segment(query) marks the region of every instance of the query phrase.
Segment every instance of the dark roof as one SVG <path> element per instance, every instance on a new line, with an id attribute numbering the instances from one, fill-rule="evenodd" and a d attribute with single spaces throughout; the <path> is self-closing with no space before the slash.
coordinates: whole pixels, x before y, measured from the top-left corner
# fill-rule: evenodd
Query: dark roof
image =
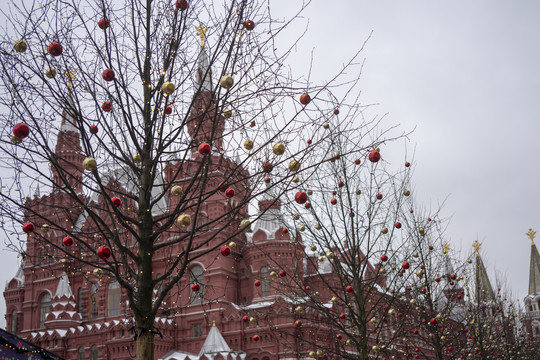
<path id="1" fill-rule="evenodd" d="M 15 360 L 30 359 L 64 360 L 63 359 L 44 349 L 30 343 L 0 328 L 0 359 L 13 359 Z"/>

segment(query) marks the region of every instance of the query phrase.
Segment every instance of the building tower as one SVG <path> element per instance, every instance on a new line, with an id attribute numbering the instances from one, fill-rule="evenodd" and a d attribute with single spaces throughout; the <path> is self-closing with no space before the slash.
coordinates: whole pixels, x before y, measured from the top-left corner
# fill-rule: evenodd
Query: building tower
<path id="1" fill-rule="evenodd" d="M 534 241 L 536 231 L 530 230 L 525 234 L 531 239 L 531 253 L 530 260 L 529 283 L 528 295 L 524 299 L 525 309 L 525 313 L 523 317 L 523 322 L 528 334 L 535 338 L 540 339 L 540 255 Z"/>

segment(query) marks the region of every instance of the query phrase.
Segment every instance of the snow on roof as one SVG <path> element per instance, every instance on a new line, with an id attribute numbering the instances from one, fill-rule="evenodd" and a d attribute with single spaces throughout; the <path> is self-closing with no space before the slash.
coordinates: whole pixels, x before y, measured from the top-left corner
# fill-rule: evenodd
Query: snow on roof
<path id="1" fill-rule="evenodd" d="M 60 278 L 54 298 L 60 298 L 63 296 L 67 296 L 65 297 L 70 298 L 74 297 L 73 293 L 72 292 L 68 277 L 66 273 L 63 273 Z"/>
<path id="2" fill-rule="evenodd" d="M 248 305 L 240 305 L 232 303 L 233 306 L 238 310 L 246 310 L 262 308 L 270 306 L 274 304 L 275 302 L 275 300 L 271 301 L 269 301 L 259 302 Z"/>
<path id="3" fill-rule="evenodd" d="M 231 350 L 218 328 L 214 324 L 210 329 L 205 341 L 199 353 L 199 357 L 205 354 L 213 354 L 226 352 L 227 353 L 231 352 Z M 226 358 L 226 355 L 222 357 Z"/>
<path id="4" fill-rule="evenodd" d="M 162 358 L 158 359 L 159 360 L 197 360 L 199 356 L 185 352 L 173 350 L 164 355 Z"/>

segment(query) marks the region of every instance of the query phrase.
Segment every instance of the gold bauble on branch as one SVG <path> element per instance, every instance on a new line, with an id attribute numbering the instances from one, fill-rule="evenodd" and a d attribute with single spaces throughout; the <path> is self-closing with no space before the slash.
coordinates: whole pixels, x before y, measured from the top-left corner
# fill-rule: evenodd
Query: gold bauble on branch
<path id="1" fill-rule="evenodd" d="M 92 157 L 88 157 L 84 159 L 83 164 L 83 168 L 88 171 L 95 171 L 97 168 L 97 164 L 96 160 Z"/>
<path id="2" fill-rule="evenodd" d="M 408 190 L 404 190 L 403 194 L 405 195 L 403 196 L 409 196 L 410 195 L 410 191 Z"/>
<path id="3" fill-rule="evenodd" d="M 301 232 L 304 232 L 306 228 L 304 227 L 306 226 L 302 225 L 297 229 Z"/>
<path id="4" fill-rule="evenodd" d="M 298 183 L 300 180 L 298 176 L 294 176 L 292 179 L 292 180 L 294 183 Z"/>
<path id="5" fill-rule="evenodd" d="M 324 263 L 325 259 L 323 256 L 319 256 L 318 259 L 318 261 L 322 263 L 323 261 Z"/>
<path id="6" fill-rule="evenodd" d="M 320 230 L 322 228 L 320 224 L 316 224 L 315 227 L 315 229 Z"/>
<path id="7" fill-rule="evenodd" d="M 253 149 L 254 144 L 252 140 L 250 139 L 246 139 L 243 144 L 243 145 L 246 150 L 250 150 Z"/>
<path id="8" fill-rule="evenodd" d="M 181 186 L 177 185 L 176 185 L 171 188 L 171 194 L 174 196 L 181 196 L 183 194 L 183 190 Z"/>
<path id="9" fill-rule="evenodd" d="M 256 323 L 256 319 L 254 317 L 250 317 L 249 321 L 251 324 L 255 324 Z"/>
<path id="10" fill-rule="evenodd" d="M 27 44 L 24 40 L 20 39 L 14 42 L 14 47 L 15 51 L 16 51 L 20 53 L 25 52 L 27 49 Z"/>
<path id="11" fill-rule="evenodd" d="M 231 109 L 225 109 L 223 112 L 223 117 L 227 119 L 232 117 L 233 113 Z"/>
<path id="12" fill-rule="evenodd" d="M 191 224 L 191 220 L 190 215 L 186 214 L 181 214 L 177 219 L 177 225 L 181 228 L 186 228 Z"/>
<path id="13" fill-rule="evenodd" d="M 310 197 L 313 193 L 313 191 L 312 190 L 308 190 L 307 193 Z"/>
<path id="14" fill-rule="evenodd" d="M 237 245 L 234 241 L 231 241 L 228 246 L 230 247 L 228 248 L 235 249 Z"/>
<path id="15" fill-rule="evenodd" d="M 49 232 L 50 228 L 51 227 L 47 224 L 43 224 L 45 225 L 42 225 L 41 230 L 44 234 L 45 233 Z"/>
<path id="16" fill-rule="evenodd" d="M 142 156 L 138 153 L 132 156 L 134 162 L 136 163 L 140 163 L 142 160 Z"/>
<path id="17" fill-rule="evenodd" d="M 175 86 L 172 82 L 168 81 L 166 82 L 164 82 L 162 86 L 162 90 L 165 95 L 171 95 L 175 90 Z"/>
<path id="18" fill-rule="evenodd" d="M 277 277 L 277 273 L 274 271 L 273 270 L 270 274 L 271 277 L 273 278 Z"/>
<path id="19" fill-rule="evenodd" d="M 249 231 L 251 228 L 251 223 L 249 219 L 243 219 L 240 224 L 240 228 L 243 230 L 245 230 Z"/>
<path id="20" fill-rule="evenodd" d="M 328 251 L 330 252 L 327 252 L 326 256 L 328 257 L 326 258 L 333 259 L 335 255 L 334 254 L 332 251 Z"/>
<path id="21" fill-rule="evenodd" d="M 11 134 L 10 139 L 12 143 L 16 144 L 16 145 L 21 143 L 22 141 L 23 140 L 17 137 L 13 134 Z"/>
<path id="22" fill-rule="evenodd" d="M 55 77 L 57 73 L 55 69 L 53 68 L 49 68 L 45 70 L 45 75 L 46 77 L 51 79 Z"/>
<path id="23" fill-rule="evenodd" d="M 223 88 L 228 89 L 229 89 L 233 86 L 234 82 L 233 78 L 232 77 L 228 75 L 223 75 L 220 80 L 220 84 Z"/>
<path id="24" fill-rule="evenodd" d="M 337 303 L 339 299 L 335 296 L 334 295 L 331 299 L 331 302 L 335 304 L 336 303 Z"/>
<path id="25" fill-rule="evenodd" d="M 103 272 L 102 269 L 98 268 L 95 268 L 93 271 L 93 275 L 98 278 L 102 276 Z"/>
<path id="26" fill-rule="evenodd" d="M 317 250 L 317 246 L 315 245 L 311 245 L 310 250 L 312 251 L 316 251 Z"/>
<path id="27" fill-rule="evenodd" d="M 327 122 L 324 122 L 326 123 L 322 123 L 324 124 L 322 125 L 324 129 L 328 129 L 330 126 L 331 125 Z"/>
<path id="28" fill-rule="evenodd" d="M 292 217 L 294 220 L 299 220 L 300 217 L 299 214 L 293 214 Z"/>
<path id="29" fill-rule="evenodd" d="M 387 227 L 383 227 L 382 229 L 381 227 L 381 232 L 382 234 L 386 234 L 388 233 L 388 229 Z"/>
<path id="30" fill-rule="evenodd" d="M 279 156 L 284 154 L 285 150 L 285 146 L 283 143 L 279 142 L 273 146 L 273 150 L 274 154 Z"/>
<path id="31" fill-rule="evenodd" d="M 362 193 L 360 189 L 357 189 L 356 191 L 356 195 L 361 195 L 361 193 Z"/>
<path id="32" fill-rule="evenodd" d="M 289 170 L 296 172 L 297 171 L 300 169 L 300 163 L 298 161 L 294 160 L 292 160 L 289 164 Z"/>

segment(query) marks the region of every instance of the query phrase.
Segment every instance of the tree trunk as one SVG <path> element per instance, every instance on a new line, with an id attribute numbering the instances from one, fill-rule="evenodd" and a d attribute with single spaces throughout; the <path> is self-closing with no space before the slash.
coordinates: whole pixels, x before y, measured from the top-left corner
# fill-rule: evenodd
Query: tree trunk
<path id="1" fill-rule="evenodd" d="M 137 338 L 136 342 L 137 348 L 137 360 L 154 360 L 154 334 L 150 331 L 143 331 Z"/>

